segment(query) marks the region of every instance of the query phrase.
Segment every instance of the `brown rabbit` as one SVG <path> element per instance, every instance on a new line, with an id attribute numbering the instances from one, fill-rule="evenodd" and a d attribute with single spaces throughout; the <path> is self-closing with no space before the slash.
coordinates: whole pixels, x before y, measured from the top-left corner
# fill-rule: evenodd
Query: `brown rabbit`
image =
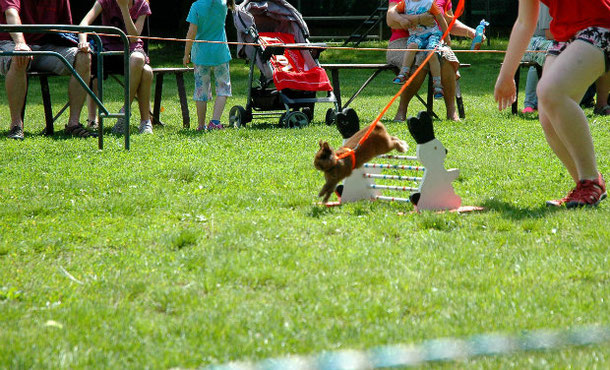
<path id="1" fill-rule="evenodd" d="M 389 135 L 382 123 L 377 124 L 366 140 L 356 149 L 358 143 L 365 134 L 369 127 L 367 127 L 357 132 L 343 144 L 345 145 L 335 152 L 326 141 L 319 140 L 320 149 L 316 154 L 314 160 L 314 165 L 316 169 L 324 172 L 326 181 L 318 196 L 324 196 L 323 201 L 327 202 L 338 183 L 351 174 L 353 169 L 358 168 L 375 157 L 389 152 L 394 149 L 400 152 L 405 152 L 408 148 L 406 142 L 395 137 Z M 347 152 L 353 153 L 341 159 L 337 158 Z"/>

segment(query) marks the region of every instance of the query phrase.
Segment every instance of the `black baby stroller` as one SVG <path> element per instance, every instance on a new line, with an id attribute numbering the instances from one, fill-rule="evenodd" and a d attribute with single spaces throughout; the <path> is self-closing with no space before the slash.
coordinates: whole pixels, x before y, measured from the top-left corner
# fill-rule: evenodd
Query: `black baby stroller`
<path id="1" fill-rule="evenodd" d="M 312 121 L 315 103 L 334 103 L 335 107 L 328 110 L 326 116 L 326 123 L 330 125 L 337 120 L 338 124 L 348 124 L 346 116 L 341 118 L 336 113 L 339 107 L 326 72 L 320 66 L 318 58 L 325 44 L 312 44 L 308 42 L 309 30 L 300 13 L 285 0 L 245 0 L 235 9 L 234 18 L 238 41 L 257 45 L 238 45 L 237 56 L 248 60 L 250 64 L 248 96 L 245 108 L 238 105 L 230 108 L 230 124 L 237 127 L 246 125 L 256 116 L 280 116 L 279 125 L 287 127 L 301 127 Z M 254 69 L 256 65 L 260 71 L 260 79 L 254 84 Z M 352 124 L 358 125 L 357 115 L 353 114 L 348 117 Z M 327 92 L 325 97 L 316 97 L 317 92 Z M 286 43 L 295 47 L 285 47 Z"/>

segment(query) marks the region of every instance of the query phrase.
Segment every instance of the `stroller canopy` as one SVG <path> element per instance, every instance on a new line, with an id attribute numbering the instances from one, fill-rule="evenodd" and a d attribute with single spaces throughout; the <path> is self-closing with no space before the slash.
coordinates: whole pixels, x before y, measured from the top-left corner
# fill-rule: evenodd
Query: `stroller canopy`
<path id="1" fill-rule="evenodd" d="M 234 14 L 234 23 L 237 30 L 237 42 L 253 43 L 256 42 L 255 35 L 250 33 L 250 29 L 260 32 L 276 32 L 285 33 L 293 35 L 296 43 L 306 43 L 309 36 L 309 30 L 300 13 L 290 4 L 284 0 L 264 0 L 258 1 L 250 0 L 246 0 L 236 7 Z M 243 45 L 238 45 L 237 51 L 237 55 L 242 58 L 249 58 L 251 54 L 248 47 Z"/>
<path id="2" fill-rule="evenodd" d="M 236 7 L 234 21 L 237 31 L 238 41 L 257 45 L 238 45 L 237 52 L 238 56 L 249 60 L 257 65 L 266 80 L 273 80 L 278 90 L 288 89 L 312 91 L 331 91 L 332 87 L 324 70 L 320 67 L 318 62 L 309 49 L 286 49 L 283 55 L 273 55 L 264 60 L 257 52 L 275 44 L 308 44 L 309 31 L 300 13 L 285 0 L 264 0 L 260 1 L 246 0 Z"/>

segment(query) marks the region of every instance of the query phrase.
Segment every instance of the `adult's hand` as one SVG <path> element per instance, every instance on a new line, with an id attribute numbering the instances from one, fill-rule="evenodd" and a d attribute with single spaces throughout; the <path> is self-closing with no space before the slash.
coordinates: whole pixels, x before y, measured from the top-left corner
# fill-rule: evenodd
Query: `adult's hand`
<path id="1" fill-rule="evenodd" d="M 91 51 L 90 46 L 88 42 L 79 42 L 78 45 L 78 49 L 79 51 L 84 53 L 88 53 Z"/>
<path id="2" fill-rule="evenodd" d="M 19 67 L 26 67 L 33 58 L 33 56 L 17 56 L 19 57 L 14 57 L 14 60 Z M 15 43 L 14 51 L 31 51 L 31 49 L 28 44 L 22 43 L 17 43 L 16 45 Z"/>
<path id="3" fill-rule="evenodd" d="M 428 27 L 434 26 L 436 24 L 435 21 L 435 17 L 431 14 L 428 12 L 416 16 L 418 17 L 418 24 L 421 25 Z"/>
<path id="4" fill-rule="evenodd" d="M 499 110 L 501 111 L 510 106 L 515 102 L 516 96 L 516 88 L 515 84 L 514 79 L 510 78 L 505 78 L 500 75 L 496 83 L 494 93 L 494 98 L 498 105 Z"/>

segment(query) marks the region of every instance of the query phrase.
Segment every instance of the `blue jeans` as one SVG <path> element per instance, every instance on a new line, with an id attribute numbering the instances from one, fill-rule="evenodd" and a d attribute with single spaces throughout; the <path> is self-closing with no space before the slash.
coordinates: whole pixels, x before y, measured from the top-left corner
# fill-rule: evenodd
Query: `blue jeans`
<path id="1" fill-rule="evenodd" d="M 538 101 L 537 98 L 536 89 L 538 81 L 538 76 L 537 71 L 535 67 L 530 67 L 528 71 L 526 83 L 525 92 L 524 107 L 529 107 L 537 109 L 537 105 Z"/>

